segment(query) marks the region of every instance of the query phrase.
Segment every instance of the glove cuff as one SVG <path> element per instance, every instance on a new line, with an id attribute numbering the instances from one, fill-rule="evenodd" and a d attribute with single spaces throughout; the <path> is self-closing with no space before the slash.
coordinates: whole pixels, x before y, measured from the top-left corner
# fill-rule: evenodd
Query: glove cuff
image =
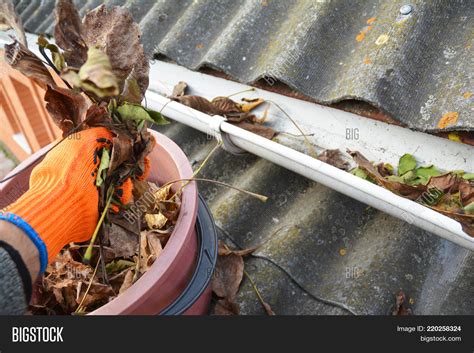
<path id="1" fill-rule="evenodd" d="M 45 244 L 36 231 L 24 220 L 19 216 L 11 213 L 0 211 L 0 219 L 8 222 L 16 226 L 22 230 L 30 239 L 37 248 L 39 253 L 40 267 L 40 273 L 44 272 L 48 263 L 48 253 L 47 248 Z"/>

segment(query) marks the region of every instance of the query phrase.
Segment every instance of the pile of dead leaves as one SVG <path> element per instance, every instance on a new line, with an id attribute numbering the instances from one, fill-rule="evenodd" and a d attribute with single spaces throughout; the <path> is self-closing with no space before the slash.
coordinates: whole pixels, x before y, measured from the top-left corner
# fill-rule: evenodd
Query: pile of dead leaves
<path id="1" fill-rule="evenodd" d="M 101 240 L 105 245 L 101 247 L 97 246 L 93 257 L 90 262 L 96 266 L 83 263 L 84 245 L 72 244 L 64 249 L 47 268 L 44 274 L 38 281 L 34 287 L 34 292 L 30 306 L 30 311 L 34 314 L 85 314 L 111 301 L 130 287 L 142 274 L 146 272 L 161 254 L 174 228 L 179 210 L 179 202 L 175 200 L 175 195 L 168 186 L 158 188 L 154 183 L 146 183 L 142 187 L 145 196 L 141 196 L 144 214 L 143 218 L 136 214 L 125 214 L 126 218 L 121 214 L 115 214 L 110 216 L 110 223 L 105 226 L 104 236 Z M 134 223 L 130 222 L 131 217 L 136 217 Z M 142 218 L 148 222 L 139 223 Z"/>
<path id="2" fill-rule="evenodd" d="M 251 111 L 266 101 L 262 99 L 243 99 L 241 103 L 236 102 L 228 97 L 215 97 L 210 101 L 204 97 L 193 95 L 186 95 L 187 85 L 185 82 L 180 82 L 175 86 L 170 99 L 209 115 L 218 115 L 226 118 L 229 123 L 271 140 L 276 135 L 276 131 L 269 127 L 262 124 L 266 121 L 268 109 L 262 118 L 258 118 L 256 115 L 251 113 Z"/>
<path id="3" fill-rule="evenodd" d="M 460 222 L 465 232 L 474 238 L 474 174 L 460 170 L 447 172 L 440 171 L 434 166 L 418 166 L 415 158 L 409 154 L 403 155 L 400 159 L 396 174 L 393 166 L 383 163 L 376 165 L 372 163 L 359 152 L 355 151 L 347 151 L 359 166 L 350 172 L 362 178 L 382 186 L 399 195 L 419 203 Z"/>

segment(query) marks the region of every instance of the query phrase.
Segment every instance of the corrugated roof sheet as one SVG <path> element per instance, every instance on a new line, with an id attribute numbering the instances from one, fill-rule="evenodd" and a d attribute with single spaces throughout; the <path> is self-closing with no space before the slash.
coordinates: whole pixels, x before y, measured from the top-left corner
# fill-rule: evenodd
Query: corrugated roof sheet
<path id="1" fill-rule="evenodd" d="M 329 103 L 354 98 L 370 102 L 409 127 L 421 130 L 436 131 L 439 120 L 448 112 L 458 112 L 458 123 L 448 128 L 454 130 L 474 130 L 474 118 L 471 92 L 474 92 L 473 57 L 474 21 L 468 20 L 474 16 L 474 3 L 468 0 L 444 1 L 399 1 L 291 0 L 225 0 L 203 1 L 179 0 L 154 0 L 126 1 L 104 1 L 109 5 L 126 5 L 142 28 L 145 47 L 148 54 L 162 54 L 182 65 L 192 69 L 208 66 L 224 72 L 240 82 L 250 83 L 266 77 L 268 82 L 278 80 L 318 102 Z M 52 33 L 54 18 L 53 12 L 54 0 L 16 1 L 16 7 L 29 31 Z M 103 2 L 94 0 L 75 0 L 82 14 Z M 411 12 L 404 16 L 400 10 L 402 5 L 411 5 Z"/>
<path id="2" fill-rule="evenodd" d="M 141 23 L 148 52 L 160 52 L 189 67 L 196 68 L 208 63 L 246 82 L 258 79 L 268 66 L 279 70 L 279 78 L 308 95 L 326 101 L 356 96 L 375 102 L 411 126 L 433 128 L 442 112 L 457 109 L 463 128 L 472 128 L 473 124 L 466 101 L 455 98 L 472 84 L 472 73 L 460 68 L 470 62 L 464 36 L 470 23 L 460 18 L 473 12 L 468 2 L 460 2 L 443 10 L 451 17 L 447 20 L 438 2 L 427 5 L 414 3 L 415 12 L 400 24 L 395 23 L 401 2 L 317 2 L 269 1 L 266 6 L 259 1 L 246 2 L 232 1 L 193 2 L 187 1 L 136 1 L 126 3 Z M 474 258 L 471 252 L 284 169 L 251 155 L 234 156 L 220 150 L 210 160 L 202 172 L 203 177 L 225 182 L 269 196 L 269 201 L 262 203 L 234 191 L 201 182 L 200 190 L 211 207 L 222 239 L 240 248 L 264 243 L 257 253 L 246 260 L 246 268 L 266 300 L 277 314 L 389 314 L 399 289 L 405 290 L 415 314 L 474 314 Z M 158 129 L 179 144 L 196 167 L 215 144 L 203 134 L 176 122 Z M 16 3 L 28 30 L 51 30 L 52 1 L 20 1 Z M 244 314 L 264 314 L 248 280 L 244 280 L 237 299 Z M 357 42 L 354 37 L 367 26 L 366 22 L 371 16 L 377 19 L 362 42 Z M 383 33 L 390 33 L 388 43 L 376 47 L 373 42 Z M 97 5 L 99 1 L 77 1 L 83 12 Z M 443 42 L 456 52 L 446 65 Z M 422 117 L 429 95 L 434 95 L 430 113 Z M 288 52 L 299 53 L 295 62 L 289 66 Z M 372 65 L 360 63 L 366 55 L 371 55 Z M 399 74 L 407 72 L 407 83 L 401 83 Z M 446 19 L 437 23 L 435 17 Z"/>

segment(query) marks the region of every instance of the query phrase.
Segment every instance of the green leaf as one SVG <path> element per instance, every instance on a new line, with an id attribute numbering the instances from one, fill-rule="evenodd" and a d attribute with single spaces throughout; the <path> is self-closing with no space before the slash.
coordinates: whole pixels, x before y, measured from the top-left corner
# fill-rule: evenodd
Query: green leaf
<path id="1" fill-rule="evenodd" d="M 142 121 L 148 121 L 155 124 L 160 125 L 170 124 L 160 113 L 143 107 L 140 105 L 128 103 L 125 103 L 117 108 L 117 111 L 120 115 L 123 120 L 133 120 L 141 122 Z"/>
<path id="2" fill-rule="evenodd" d="M 416 181 L 416 184 L 427 184 L 432 176 L 438 176 L 442 174 L 437 168 L 432 165 L 431 166 L 421 167 L 417 168 L 415 171 L 416 176 L 418 177 Z"/>
<path id="3" fill-rule="evenodd" d="M 405 181 L 404 178 L 401 176 L 391 175 L 387 177 L 387 181 L 388 180 L 392 182 L 396 182 L 403 183 L 404 185 Z"/>
<path id="4" fill-rule="evenodd" d="M 61 76 L 75 86 L 83 89 L 88 92 L 91 92 L 101 98 L 115 96 L 119 94 L 119 87 L 117 79 L 112 71 L 112 67 L 107 55 L 99 49 L 95 47 L 90 47 L 87 54 L 88 56 L 87 60 L 77 73 L 72 70 L 68 70 Z"/>
<path id="5" fill-rule="evenodd" d="M 114 260 L 106 265 L 106 271 L 108 274 L 115 273 L 119 272 L 127 268 L 131 267 L 135 265 L 135 263 L 131 261 L 120 259 L 118 260 Z"/>
<path id="6" fill-rule="evenodd" d="M 361 168 L 357 167 L 350 171 L 350 173 L 358 177 L 366 180 L 368 177 L 368 176 Z"/>
<path id="7" fill-rule="evenodd" d="M 139 131 L 143 130 L 145 122 L 145 120 L 140 121 L 137 125 L 137 130 Z"/>
<path id="8" fill-rule="evenodd" d="M 384 167 L 391 173 L 393 174 L 394 168 L 390 163 L 384 163 Z"/>
<path id="9" fill-rule="evenodd" d="M 125 102 L 140 104 L 142 100 L 142 94 L 140 86 L 139 86 L 137 81 L 133 76 L 129 76 L 125 82 L 123 92 L 122 90 L 121 96 L 121 100 Z"/>
<path id="10" fill-rule="evenodd" d="M 469 180 L 474 180 L 474 173 L 467 173 L 462 176 L 464 178 L 462 179 Z"/>
<path id="11" fill-rule="evenodd" d="M 154 121 L 150 116 L 146 109 L 140 105 L 128 103 L 123 104 L 117 108 L 117 111 L 120 115 L 123 120 L 130 120 L 141 121 L 145 120 L 154 123 Z"/>
<path id="12" fill-rule="evenodd" d="M 102 155 L 99 168 L 97 173 L 96 186 L 99 187 L 104 183 L 105 178 L 106 174 L 106 170 L 109 168 L 110 162 L 110 155 L 108 149 L 103 149 Z"/>
<path id="13" fill-rule="evenodd" d="M 417 177 L 414 171 L 410 171 L 404 174 L 405 175 L 399 176 L 391 175 L 387 177 L 387 180 L 394 182 L 398 182 L 404 184 L 410 184 L 415 182 L 417 178 Z"/>
<path id="14" fill-rule="evenodd" d="M 398 173 L 399 176 L 403 175 L 409 171 L 410 171 L 416 168 L 417 163 L 415 159 L 412 155 L 408 154 L 404 154 L 399 160 Z"/>
<path id="15" fill-rule="evenodd" d="M 431 165 L 432 166 L 420 167 L 415 170 L 416 175 L 420 177 L 423 177 L 428 179 L 432 176 L 438 176 L 442 174 L 435 166 Z"/>
<path id="16" fill-rule="evenodd" d="M 49 41 L 42 35 L 41 34 L 38 38 L 37 43 L 39 46 L 49 50 L 51 53 L 51 57 L 52 55 L 53 62 L 57 70 L 62 71 L 65 67 L 65 61 L 64 57 L 59 49 L 56 45 L 49 43 Z"/>
<path id="17" fill-rule="evenodd" d="M 471 202 L 470 204 L 464 207 L 464 211 L 469 214 L 474 213 L 474 202 Z"/>
<path id="18" fill-rule="evenodd" d="M 165 125 L 169 124 L 169 121 L 165 119 L 161 113 L 154 111 L 150 109 L 146 109 L 148 113 L 156 125 Z"/>

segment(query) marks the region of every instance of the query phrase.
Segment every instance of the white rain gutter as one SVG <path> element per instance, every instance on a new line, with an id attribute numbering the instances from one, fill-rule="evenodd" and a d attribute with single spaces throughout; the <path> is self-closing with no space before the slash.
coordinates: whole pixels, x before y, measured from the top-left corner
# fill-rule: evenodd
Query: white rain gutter
<path id="1" fill-rule="evenodd" d="M 452 219 L 408 199 L 398 196 L 390 191 L 279 143 L 269 140 L 227 123 L 222 116 L 210 116 L 169 99 L 153 90 L 166 94 L 170 93 L 173 86 L 180 81 L 186 81 L 193 89 L 192 94 L 199 94 L 209 98 L 226 95 L 244 90 L 251 87 L 191 71 L 176 65 L 157 61 L 152 65 L 150 89 L 146 95 L 148 107 L 162 112 L 165 116 L 230 144 L 231 151 L 241 149 L 299 174 L 425 230 L 440 236 L 470 250 L 474 250 L 474 239 L 465 233 L 459 223 Z M 365 129 L 369 131 L 374 140 L 386 139 L 375 154 L 385 162 L 391 144 L 399 144 L 392 147 L 399 151 L 419 151 L 414 155 L 425 164 L 434 164 L 446 170 L 463 169 L 472 171 L 474 166 L 473 151 L 471 147 L 433 136 L 361 117 L 341 111 L 294 99 L 259 89 L 257 93 L 251 95 L 276 101 L 286 108 L 311 105 L 315 107 L 320 121 L 328 121 L 340 118 L 346 126 L 358 126 L 363 134 Z M 329 140 L 336 142 L 335 146 L 321 146 L 325 148 L 340 148 L 343 152 L 347 146 L 363 152 L 368 148 L 360 148 L 333 136 L 329 136 Z M 318 123 L 311 129 L 299 120 L 305 133 L 318 131 Z M 412 146 L 416 141 L 434 150 L 421 150 Z M 396 165 L 404 152 L 388 161 Z M 250 97 L 248 92 L 239 96 Z M 398 136 L 402 141 L 395 142 Z M 448 161 L 446 153 L 451 156 Z M 441 154 L 442 160 L 436 157 Z M 286 123 L 287 129 L 292 128 Z"/>
<path id="2" fill-rule="evenodd" d="M 387 190 L 284 145 L 261 137 L 226 122 L 224 118 L 219 116 L 210 116 L 168 99 L 163 95 L 170 94 L 174 85 L 181 81 L 187 82 L 191 89 L 191 94 L 201 95 L 210 99 L 217 96 L 227 96 L 252 87 L 192 71 L 174 64 L 156 61 L 151 65 L 150 78 L 150 88 L 146 94 L 146 104 L 151 108 L 162 112 L 166 117 L 223 140 L 233 152 L 244 150 L 326 186 L 468 249 L 474 250 L 474 239 L 465 233 L 458 222 L 408 199 L 399 196 Z M 420 164 L 428 165 L 433 164 L 445 170 L 464 169 L 472 172 L 474 168 L 474 151 L 472 147 L 437 137 L 362 117 L 353 114 L 259 89 L 255 92 L 236 95 L 233 99 L 257 97 L 278 102 L 297 122 L 305 133 L 312 133 L 311 142 L 322 149 L 338 148 L 343 152 L 347 148 L 359 151 L 371 160 L 378 162 L 387 162 L 397 166 L 399 157 L 405 153 L 413 153 Z M 279 112 L 270 115 L 270 124 L 275 130 L 295 134 L 300 132 Z M 347 127 L 358 130 L 360 139 L 347 139 Z M 279 141 L 288 145 L 301 146 L 301 137 L 296 144 L 291 138 L 283 138 Z M 27 34 L 29 43 L 35 43 L 38 36 Z M 39 54 L 37 49 L 32 46 L 35 53 Z"/>

